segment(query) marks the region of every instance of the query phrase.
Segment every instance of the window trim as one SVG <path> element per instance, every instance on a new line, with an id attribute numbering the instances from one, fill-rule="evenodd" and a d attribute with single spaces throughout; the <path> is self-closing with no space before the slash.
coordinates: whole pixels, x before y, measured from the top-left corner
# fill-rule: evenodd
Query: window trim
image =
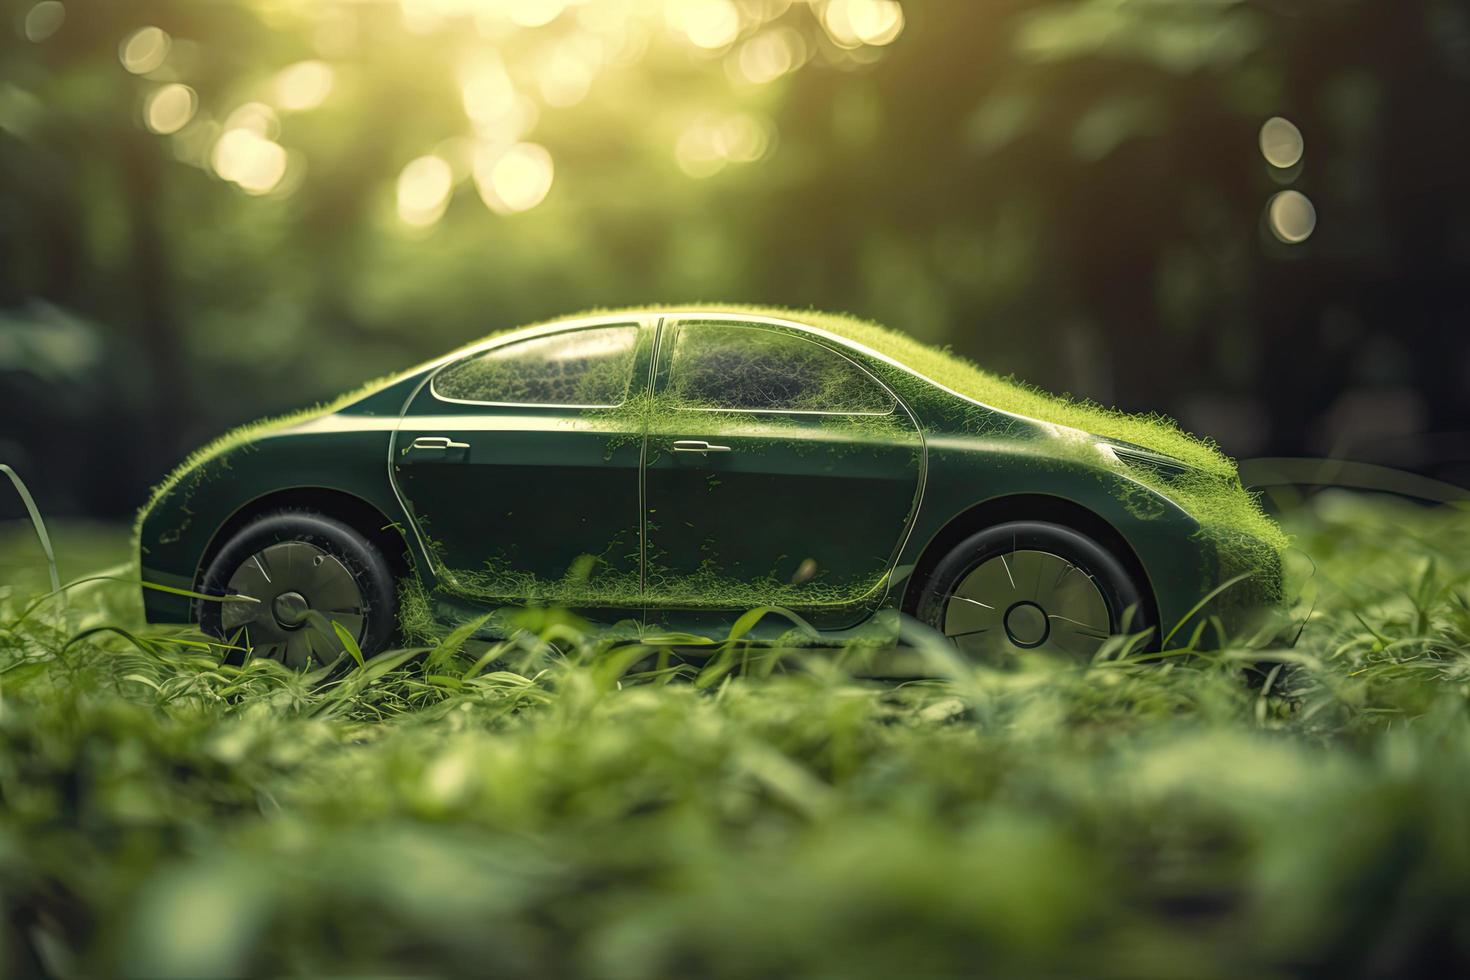
<path id="1" fill-rule="evenodd" d="M 637 351 L 644 325 L 638 321 L 625 322 L 594 323 L 527 337 L 509 338 L 504 343 L 471 352 L 436 369 L 430 377 L 428 387 L 431 396 L 438 401 L 450 404 L 504 408 L 520 408 L 582 410 L 586 409 L 603 410 L 619 408 L 628 403 L 627 390 L 632 388 L 637 374 Z M 631 349 L 633 361 L 623 399 L 617 403 L 605 404 L 498 401 L 459 398 L 442 394 L 437 389 L 438 378 L 445 372 L 475 359 L 522 344 L 562 337 L 587 330 L 629 329 L 634 332 L 634 342 Z"/>
<path id="2" fill-rule="evenodd" d="M 674 358 L 678 340 L 678 331 L 687 325 L 702 325 L 753 330 L 781 337 L 791 337 L 818 347 L 849 363 L 887 395 L 892 403 L 887 411 L 840 411 L 805 409 L 781 409 L 698 407 L 678 406 L 676 411 L 728 414 L 827 417 L 864 417 L 879 418 L 895 414 L 903 404 L 894 391 L 858 361 L 843 351 L 820 341 L 798 329 L 785 328 L 781 325 L 756 321 L 739 321 L 714 318 L 675 318 L 673 324 L 673 337 L 669 347 L 668 360 L 662 390 L 671 391 L 674 374 Z"/>

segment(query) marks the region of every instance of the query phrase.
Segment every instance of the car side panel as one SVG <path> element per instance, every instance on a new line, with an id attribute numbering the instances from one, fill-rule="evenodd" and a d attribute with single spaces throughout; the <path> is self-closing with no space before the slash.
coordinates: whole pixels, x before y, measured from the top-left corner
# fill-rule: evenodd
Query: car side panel
<path id="1" fill-rule="evenodd" d="M 325 489 L 351 495 L 379 510 L 390 522 L 406 527 L 406 517 L 387 479 L 388 445 L 397 422 L 396 417 L 328 415 L 250 441 L 198 465 L 153 506 L 141 522 L 139 543 L 142 580 L 180 589 L 194 589 L 203 559 L 222 525 L 243 508 L 265 496 L 293 489 Z M 150 622 L 187 622 L 190 618 L 190 599 L 145 588 L 145 611 Z M 433 582 L 428 569 L 417 569 L 426 584 Z"/>
<path id="2" fill-rule="evenodd" d="M 929 479 L 915 530 L 900 560 L 901 581 L 896 580 L 888 600 L 897 605 L 908 586 L 908 577 L 942 529 L 975 507 L 998 499 L 1022 495 L 1047 496 L 1082 507 L 1108 524 L 1125 540 L 1144 569 L 1165 633 L 1182 620 L 1211 586 L 1216 574 L 1214 550 L 1197 535 L 1199 523 L 1165 497 L 1114 470 L 1048 454 L 1036 445 L 1009 438 L 938 437 L 929 441 Z"/>

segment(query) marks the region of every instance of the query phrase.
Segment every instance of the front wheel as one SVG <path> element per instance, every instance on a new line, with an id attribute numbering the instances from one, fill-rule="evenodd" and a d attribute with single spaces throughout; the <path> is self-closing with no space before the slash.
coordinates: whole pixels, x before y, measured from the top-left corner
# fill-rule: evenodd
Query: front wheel
<path id="1" fill-rule="evenodd" d="M 394 577 L 382 552 L 357 530 L 336 519 L 308 511 L 283 511 L 259 517 L 233 535 L 214 557 L 203 575 L 201 593 L 225 597 L 222 601 L 196 600 L 197 619 L 205 632 L 250 648 L 255 656 L 272 658 L 296 668 L 334 661 L 344 646 L 332 624 L 341 625 L 368 657 L 387 647 L 395 631 L 397 602 Z"/>
<path id="2" fill-rule="evenodd" d="M 1089 537 L 1059 524 L 1029 521 L 1000 524 L 970 536 L 941 559 L 924 586 L 915 611 L 919 619 L 944 633 L 966 656 L 992 663 L 1012 663 L 1027 657 L 1041 656 L 1077 661 L 1091 659 L 1110 636 L 1125 631 L 1136 633 L 1153 626 L 1140 586 L 1117 556 Z"/>

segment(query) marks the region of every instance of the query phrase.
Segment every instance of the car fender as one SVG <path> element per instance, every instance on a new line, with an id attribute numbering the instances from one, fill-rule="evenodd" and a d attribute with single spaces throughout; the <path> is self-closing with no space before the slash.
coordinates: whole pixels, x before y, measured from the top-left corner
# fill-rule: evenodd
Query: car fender
<path id="1" fill-rule="evenodd" d="M 1008 499 L 1049 499 L 1086 511 L 1112 529 L 1126 543 L 1146 579 L 1144 586 L 1151 591 L 1165 633 L 1187 617 L 1216 575 L 1214 548 L 1199 535 L 1200 524 L 1166 495 L 1102 464 L 1039 452 L 1037 446 L 1009 439 L 939 438 L 929 443 L 929 478 L 914 529 L 900 559 L 893 590 L 906 590 L 915 569 L 937 557 L 933 552 L 946 527 Z"/>
<path id="2" fill-rule="evenodd" d="M 192 591 L 208 555 L 220 545 L 219 534 L 234 516 L 270 497 L 290 492 L 325 491 L 347 495 L 377 510 L 392 524 L 407 527 L 407 517 L 388 482 L 387 463 L 389 444 L 397 417 L 328 415 L 248 440 L 198 462 L 187 470 L 149 507 L 139 523 L 138 543 L 142 581 Z M 152 590 L 144 591 L 150 621 L 188 621 L 188 599 Z M 415 549 L 409 549 L 416 572 L 429 585 L 432 572 L 420 566 Z"/>

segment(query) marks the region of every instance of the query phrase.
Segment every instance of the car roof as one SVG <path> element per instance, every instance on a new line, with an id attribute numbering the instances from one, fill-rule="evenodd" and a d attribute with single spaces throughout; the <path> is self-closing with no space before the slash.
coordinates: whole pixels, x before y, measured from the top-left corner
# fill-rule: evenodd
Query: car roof
<path id="1" fill-rule="evenodd" d="M 1195 439 L 1167 418 L 1156 415 L 1132 415 L 1093 403 L 1050 394 L 1023 382 L 987 371 L 955 352 L 923 342 L 913 335 L 854 317 L 811 310 L 720 304 L 653 305 L 619 309 L 598 309 L 488 336 L 408 372 L 413 376 L 437 368 L 454 359 L 504 343 L 586 326 L 633 321 L 646 325 L 660 317 L 697 316 L 794 329 L 901 372 L 954 399 L 1066 434 L 1094 433 L 1104 437 L 1128 441 L 1218 475 L 1234 478 L 1234 464 L 1212 443 Z"/>
<path id="2" fill-rule="evenodd" d="M 790 316 L 753 312 L 737 308 L 695 305 L 619 309 L 580 314 L 498 332 L 459 348 L 422 366 L 414 372 L 432 370 L 458 359 L 508 344 L 566 331 L 638 321 L 641 325 L 650 326 L 665 318 L 717 318 L 721 321 L 759 326 L 775 326 L 817 336 L 833 344 L 885 363 L 904 371 L 953 396 L 1005 414 L 1015 414 L 990 405 L 953 390 L 897 359 L 851 338 L 800 319 L 800 313 L 794 311 Z"/>

